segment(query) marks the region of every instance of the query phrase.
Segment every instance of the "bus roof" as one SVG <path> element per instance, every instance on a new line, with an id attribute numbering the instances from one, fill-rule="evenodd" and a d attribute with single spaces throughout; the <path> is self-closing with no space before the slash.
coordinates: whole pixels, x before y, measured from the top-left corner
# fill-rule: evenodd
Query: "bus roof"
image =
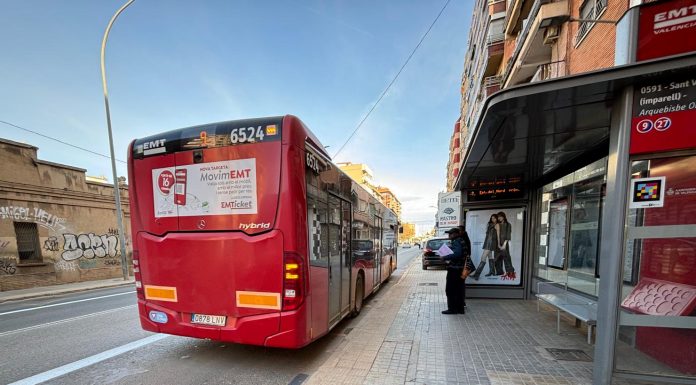
<path id="1" fill-rule="evenodd" d="M 266 131 L 273 130 L 274 135 L 266 135 L 264 139 L 257 140 L 257 142 L 279 140 L 283 131 L 291 129 L 296 124 L 282 124 L 296 122 L 298 127 L 302 127 L 307 139 L 330 158 L 324 147 L 315 135 L 302 123 L 300 119 L 292 115 L 284 116 L 278 116 L 232 120 L 205 124 L 176 129 L 134 140 L 132 144 L 132 155 L 135 159 L 152 155 L 204 148 L 220 147 L 230 145 L 230 133 L 234 128 L 256 127 L 261 126 L 266 127 Z"/>

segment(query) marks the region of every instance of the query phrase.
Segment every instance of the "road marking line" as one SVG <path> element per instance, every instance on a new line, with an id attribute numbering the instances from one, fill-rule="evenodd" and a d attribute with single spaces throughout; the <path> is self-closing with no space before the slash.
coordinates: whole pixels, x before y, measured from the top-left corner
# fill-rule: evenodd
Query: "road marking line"
<path id="1" fill-rule="evenodd" d="M 147 345 L 169 337 L 167 334 L 156 334 L 97 354 L 53 369 L 9 384 L 10 385 L 33 385 L 48 381 L 95 364 Z"/>
<path id="2" fill-rule="evenodd" d="M 13 330 L 0 333 L 0 338 L 5 336 L 22 332 L 60 324 L 77 320 L 91 317 L 110 313 L 122 310 L 129 308 L 133 308 L 138 305 L 129 305 L 104 311 L 92 313 L 80 316 L 65 319 L 51 322 Z"/>
<path id="3" fill-rule="evenodd" d="M 135 293 L 135 291 L 131 291 L 127 292 L 101 296 L 83 299 L 60 303 L 29 308 L 21 309 L 0 313 L 0 316 L 5 315 L 18 313 L 47 308 L 59 306 L 76 303 L 94 300 L 99 299 L 112 297 L 130 294 Z"/>

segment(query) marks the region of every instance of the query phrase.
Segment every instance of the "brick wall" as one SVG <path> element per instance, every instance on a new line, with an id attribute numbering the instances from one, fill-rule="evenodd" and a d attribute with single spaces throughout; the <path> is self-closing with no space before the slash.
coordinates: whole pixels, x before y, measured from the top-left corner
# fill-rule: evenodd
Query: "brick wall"
<path id="1" fill-rule="evenodd" d="M 54 273 L 36 273 L 34 274 L 23 274 L 4 276 L 0 280 L 0 291 L 4 291 L 28 288 L 38 286 L 46 286 L 58 284 L 63 282 L 58 282 Z"/>
<path id="2" fill-rule="evenodd" d="M 602 23 L 595 23 L 585 37 L 578 41 L 576 37 L 581 23 L 577 22 L 568 23 L 567 47 L 568 47 L 567 57 L 570 74 L 575 74 L 613 66 L 614 62 L 616 28 L 614 24 Z M 629 0 L 606 0 L 607 6 L 600 18 L 606 20 L 619 20 L 629 7 Z M 580 8 L 584 2 L 583 0 L 571 0 L 571 18 L 580 18 Z"/>

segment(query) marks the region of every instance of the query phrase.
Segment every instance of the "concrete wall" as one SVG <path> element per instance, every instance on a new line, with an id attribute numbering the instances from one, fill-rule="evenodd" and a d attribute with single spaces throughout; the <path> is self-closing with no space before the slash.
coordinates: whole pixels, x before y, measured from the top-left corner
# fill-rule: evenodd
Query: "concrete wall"
<path id="1" fill-rule="evenodd" d="M 85 170 L 44 161 L 37 159 L 37 147 L 0 139 L 0 231 L 0 291 L 63 283 L 102 279 L 121 276 L 120 249 L 112 185 L 85 181 Z M 38 245 L 41 256 L 35 261 L 22 261 L 19 257 L 14 222 L 26 222 L 35 223 L 38 230 Z M 127 186 L 123 186 L 120 191 L 125 214 L 126 236 L 128 249 L 130 254 L 129 212 Z"/>

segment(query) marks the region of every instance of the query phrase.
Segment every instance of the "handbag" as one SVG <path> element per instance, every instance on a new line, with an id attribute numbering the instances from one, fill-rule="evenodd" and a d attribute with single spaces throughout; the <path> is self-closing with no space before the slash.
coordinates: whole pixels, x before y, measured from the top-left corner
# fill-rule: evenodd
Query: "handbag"
<path id="1" fill-rule="evenodd" d="M 462 273 L 462 279 L 466 279 L 472 272 L 476 270 L 476 268 L 471 259 L 468 255 L 465 260 L 465 265 L 464 269 Z"/>

